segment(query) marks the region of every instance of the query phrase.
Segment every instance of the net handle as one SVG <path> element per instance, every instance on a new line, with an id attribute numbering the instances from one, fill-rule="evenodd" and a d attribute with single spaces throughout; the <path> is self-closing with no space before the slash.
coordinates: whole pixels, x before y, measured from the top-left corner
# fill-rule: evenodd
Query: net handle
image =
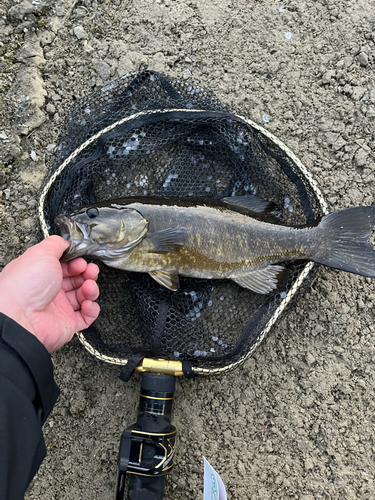
<path id="1" fill-rule="evenodd" d="M 164 492 L 166 474 L 172 469 L 176 440 L 176 430 L 171 424 L 171 418 L 173 399 L 175 388 L 175 377 L 170 375 L 146 373 L 142 375 L 140 399 L 136 424 L 126 429 L 122 434 L 118 462 L 119 470 L 116 487 L 115 500 L 123 500 L 125 493 L 125 478 L 127 474 L 129 478 L 127 500 L 162 500 Z"/>

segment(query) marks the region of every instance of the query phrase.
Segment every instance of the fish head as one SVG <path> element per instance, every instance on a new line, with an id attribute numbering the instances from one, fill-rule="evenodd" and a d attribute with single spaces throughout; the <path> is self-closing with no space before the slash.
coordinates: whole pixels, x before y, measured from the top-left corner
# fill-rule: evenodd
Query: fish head
<path id="1" fill-rule="evenodd" d="M 147 234 L 149 223 L 137 210 L 114 204 L 106 206 L 94 205 L 80 208 L 69 214 L 57 216 L 55 220 L 64 239 L 70 242 L 70 245 L 63 255 L 61 261 L 68 261 L 79 256 L 96 257 L 102 260 L 112 260 L 124 255 L 132 250 Z"/>

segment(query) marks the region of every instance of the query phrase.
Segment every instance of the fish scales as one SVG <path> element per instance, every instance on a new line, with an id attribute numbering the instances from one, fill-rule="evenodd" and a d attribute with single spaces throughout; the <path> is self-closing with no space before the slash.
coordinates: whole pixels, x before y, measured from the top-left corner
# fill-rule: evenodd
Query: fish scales
<path id="1" fill-rule="evenodd" d="M 56 218 L 63 237 L 70 240 L 70 246 L 61 259 L 66 261 L 79 256 L 86 256 L 100 259 L 109 266 L 129 271 L 147 272 L 160 284 L 172 290 L 179 289 L 179 276 L 212 279 L 231 279 L 241 286 L 259 293 L 270 293 L 285 283 L 287 271 L 280 263 L 301 259 L 311 260 L 329 266 L 365 276 L 375 277 L 375 253 L 369 241 L 372 229 L 375 225 L 375 207 L 357 207 L 337 211 L 325 216 L 310 227 L 298 228 L 286 227 L 276 223 L 272 205 L 253 196 L 245 196 L 203 201 L 157 198 L 114 200 L 80 208 L 68 215 L 63 215 Z"/>
<path id="2" fill-rule="evenodd" d="M 134 269 L 139 271 L 148 266 L 160 269 L 167 267 L 178 269 L 180 275 L 195 277 L 219 278 L 228 277 L 228 273 L 238 271 L 245 272 L 249 269 L 258 269 L 272 263 L 304 258 L 308 258 L 312 254 L 307 252 L 306 245 L 311 238 L 309 234 L 302 235 L 303 229 L 287 228 L 265 223 L 236 212 L 207 207 L 195 207 L 161 206 L 156 209 L 155 205 L 139 204 L 135 203 L 128 206 L 140 212 L 150 222 L 149 231 L 151 233 L 171 227 L 185 227 L 187 231 L 187 239 L 180 251 L 165 255 L 156 253 L 146 252 L 146 244 L 140 244 L 133 252 L 128 261 L 128 265 L 134 264 Z M 274 232 L 281 234 L 275 238 Z"/>

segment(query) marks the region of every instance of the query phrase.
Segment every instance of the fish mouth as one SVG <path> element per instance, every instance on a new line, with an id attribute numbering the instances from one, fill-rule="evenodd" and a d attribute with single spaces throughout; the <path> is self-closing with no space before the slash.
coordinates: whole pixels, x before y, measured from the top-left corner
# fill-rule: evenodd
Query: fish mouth
<path id="1" fill-rule="evenodd" d="M 70 246 L 65 250 L 60 260 L 61 262 L 65 262 L 73 259 L 79 256 L 84 253 L 84 249 L 88 245 L 81 245 L 84 241 L 84 233 L 75 221 L 65 216 L 57 216 L 55 221 L 59 228 L 60 233 L 62 238 L 69 242 L 70 242 Z M 81 248 L 82 252 L 80 252 L 80 246 L 84 248 Z"/>
<path id="2" fill-rule="evenodd" d="M 70 225 L 67 218 L 62 216 L 57 216 L 59 217 L 56 217 L 55 221 L 59 228 L 60 233 L 62 238 L 68 241 L 72 240 L 71 239 L 71 233 L 70 229 L 71 223 Z"/>

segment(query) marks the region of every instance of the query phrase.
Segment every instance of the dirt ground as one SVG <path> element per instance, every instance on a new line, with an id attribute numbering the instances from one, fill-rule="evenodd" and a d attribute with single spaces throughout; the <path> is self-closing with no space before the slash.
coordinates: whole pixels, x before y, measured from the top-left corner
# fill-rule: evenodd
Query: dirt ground
<path id="1" fill-rule="evenodd" d="M 332 210 L 357 205 L 374 204 L 375 152 L 375 0 L 136 0 L 54 0 L 2 0 L 0 7 L 0 269 L 35 241 L 37 192 L 47 167 L 51 164 L 64 116 L 74 100 L 103 84 L 132 71 L 149 68 L 211 88 L 224 103 L 264 125 L 290 147 L 315 176 Z M 311 288 L 244 366 L 223 377 L 178 380 L 173 421 L 180 434 L 174 470 L 169 477 L 165 498 L 171 500 L 203 498 L 203 454 L 222 476 L 230 499 L 375 499 L 374 305 L 375 301 L 374 280 L 324 268 Z M 48 455 L 25 496 L 27 500 L 113 499 L 119 438 L 123 429 L 135 421 L 141 376 L 135 375 L 127 385 L 118 379 L 117 372 L 94 360 L 75 339 L 53 356 L 56 376 L 62 394 L 44 429 Z"/>

